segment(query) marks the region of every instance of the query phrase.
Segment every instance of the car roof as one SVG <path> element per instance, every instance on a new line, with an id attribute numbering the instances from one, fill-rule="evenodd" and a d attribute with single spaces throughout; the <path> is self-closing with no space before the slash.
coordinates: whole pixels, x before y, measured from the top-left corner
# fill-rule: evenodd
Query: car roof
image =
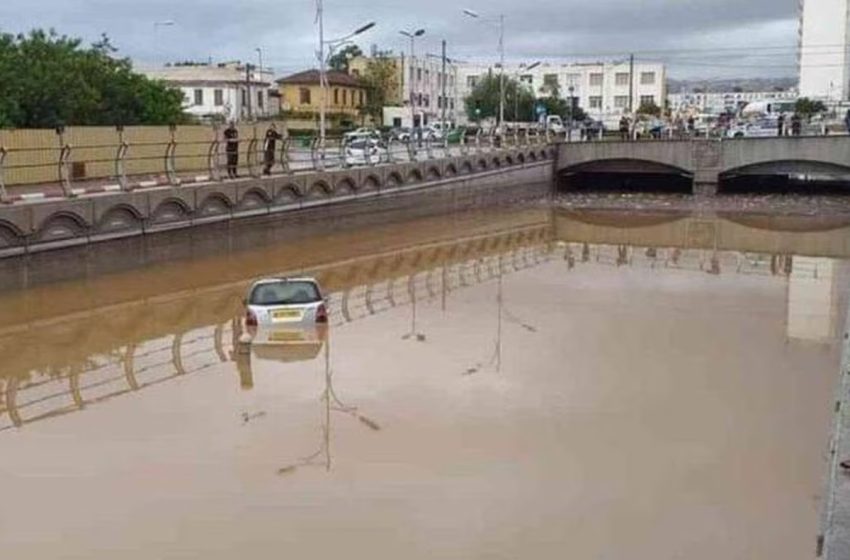
<path id="1" fill-rule="evenodd" d="M 317 286 L 319 285 L 315 278 L 307 277 L 271 277 L 257 280 L 252 284 L 252 287 L 267 284 L 285 282 L 307 282 L 315 284 Z"/>

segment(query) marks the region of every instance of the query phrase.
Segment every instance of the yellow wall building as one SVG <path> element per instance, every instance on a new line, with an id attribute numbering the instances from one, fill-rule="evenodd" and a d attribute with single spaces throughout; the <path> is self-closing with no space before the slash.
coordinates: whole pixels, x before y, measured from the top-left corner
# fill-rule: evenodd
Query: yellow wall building
<path id="1" fill-rule="evenodd" d="M 318 70 L 310 70 L 288 76 L 277 81 L 281 96 L 281 107 L 283 111 L 319 114 L 322 98 L 322 89 L 320 85 L 320 74 Z M 356 77 L 343 72 L 327 71 L 328 86 L 327 112 L 332 113 L 345 114 L 353 118 L 359 118 L 361 114 L 361 109 L 367 103 L 367 92 Z"/>

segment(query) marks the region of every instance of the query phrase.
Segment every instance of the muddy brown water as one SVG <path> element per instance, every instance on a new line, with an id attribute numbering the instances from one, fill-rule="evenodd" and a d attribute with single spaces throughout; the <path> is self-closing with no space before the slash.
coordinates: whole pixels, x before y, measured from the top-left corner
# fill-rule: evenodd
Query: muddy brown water
<path id="1" fill-rule="evenodd" d="M 7 558 L 319 558 L 562 559 L 813 559 L 850 269 L 843 225 L 795 222 L 793 227 L 711 217 L 566 214 L 542 209 L 480 212 L 361 230 L 344 244 L 328 236 L 244 252 L 4 293 L 0 298 L 0 389 L 0 549 Z M 239 346 L 238 303 L 251 277 L 290 271 L 318 275 L 329 291 L 332 322 L 327 332 L 278 328 L 252 347 Z"/>

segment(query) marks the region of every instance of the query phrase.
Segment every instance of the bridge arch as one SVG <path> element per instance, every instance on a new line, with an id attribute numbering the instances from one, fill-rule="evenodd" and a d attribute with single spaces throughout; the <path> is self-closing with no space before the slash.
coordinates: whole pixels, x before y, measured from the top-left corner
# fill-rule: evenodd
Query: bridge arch
<path id="1" fill-rule="evenodd" d="M 272 199 L 265 190 L 258 188 L 251 188 L 244 192 L 238 204 L 239 208 L 256 208 L 268 205 L 272 202 Z"/>
<path id="2" fill-rule="evenodd" d="M 184 200 L 174 197 L 168 197 L 159 203 L 151 215 L 151 222 L 156 223 L 169 223 L 182 221 L 188 219 L 191 214 L 191 210 Z"/>
<path id="3" fill-rule="evenodd" d="M 229 197 L 222 192 L 216 191 L 206 196 L 199 205 L 197 210 L 197 214 L 204 217 L 224 215 L 230 213 L 233 204 Z"/>
<path id="4" fill-rule="evenodd" d="M 474 165 L 471 161 L 467 160 L 465 160 L 461 165 L 461 173 L 466 174 L 472 174 L 474 171 Z"/>
<path id="5" fill-rule="evenodd" d="M 408 177 L 408 182 L 412 183 L 423 182 L 423 177 L 422 172 L 418 169 L 414 168 L 409 172 Z"/>
<path id="6" fill-rule="evenodd" d="M 277 205 L 285 205 L 297 203 L 302 196 L 301 188 L 296 183 L 288 183 L 277 192 L 274 198 L 273 203 Z"/>
<path id="7" fill-rule="evenodd" d="M 486 159 L 482 158 L 478 160 L 477 164 L 477 168 L 482 171 L 486 170 L 488 168 L 488 164 Z"/>
<path id="8" fill-rule="evenodd" d="M 350 194 L 352 195 L 357 193 L 357 185 L 355 179 L 349 176 L 345 176 L 340 179 L 336 184 L 334 191 L 340 194 Z"/>
<path id="9" fill-rule="evenodd" d="M 613 191 L 620 192 L 627 191 L 692 193 L 693 189 L 693 173 L 670 164 L 650 160 L 623 158 L 602 158 L 581 162 L 561 169 L 558 173 L 558 185 L 560 190 L 571 191 Z"/>
<path id="10" fill-rule="evenodd" d="M 0 248 L 13 246 L 21 243 L 24 235 L 20 229 L 12 223 L 4 220 L 0 220 Z"/>
<path id="11" fill-rule="evenodd" d="M 143 217 L 137 208 L 129 204 L 119 204 L 112 207 L 104 213 L 95 226 L 96 230 L 102 233 L 110 233 L 124 231 L 129 231 L 141 229 L 143 221 Z"/>
<path id="12" fill-rule="evenodd" d="M 380 189 L 381 185 L 381 180 L 377 175 L 373 174 L 369 174 L 364 177 L 360 188 L 364 191 L 376 191 Z"/>
<path id="13" fill-rule="evenodd" d="M 458 175 L 458 170 L 455 164 L 454 163 L 450 163 L 446 166 L 444 174 L 447 177 L 452 177 Z"/>
<path id="14" fill-rule="evenodd" d="M 785 160 L 761 161 L 725 170 L 718 176 L 718 193 L 775 192 L 789 191 L 802 192 L 832 190 L 850 191 L 850 162 L 833 162 L 814 159 L 789 159 Z"/>
<path id="15" fill-rule="evenodd" d="M 59 211 L 52 214 L 45 219 L 40 226 L 36 234 L 36 238 L 42 242 L 68 239 L 84 235 L 89 226 L 83 217 L 73 212 L 67 211 Z"/>
<path id="16" fill-rule="evenodd" d="M 404 180 L 400 172 L 396 171 L 392 171 L 392 172 L 388 174 L 386 181 L 386 186 L 390 188 L 398 187 L 404 184 Z"/>
<path id="17" fill-rule="evenodd" d="M 434 180 L 438 180 L 442 178 L 442 175 L 439 169 L 435 166 L 431 166 L 427 168 L 426 179 L 430 181 Z"/>
<path id="18" fill-rule="evenodd" d="M 308 189 L 306 193 L 306 198 L 323 198 L 333 196 L 333 189 L 325 180 L 320 180 L 313 183 Z"/>

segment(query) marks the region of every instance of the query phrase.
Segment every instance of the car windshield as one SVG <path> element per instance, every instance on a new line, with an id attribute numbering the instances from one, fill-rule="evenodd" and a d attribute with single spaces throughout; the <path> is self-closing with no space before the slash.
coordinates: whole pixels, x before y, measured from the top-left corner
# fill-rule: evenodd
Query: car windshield
<path id="1" fill-rule="evenodd" d="M 318 288 L 313 282 L 305 281 L 281 281 L 277 282 L 268 282 L 257 285 L 252 291 L 249 301 L 250 305 L 291 305 L 315 303 L 321 300 Z"/>
<path id="2" fill-rule="evenodd" d="M 350 143 L 349 147 L 353 149 L 361 150 L 365 149 L 366 145 L 366 141 L 361 139 L 357 140 Z"/>

